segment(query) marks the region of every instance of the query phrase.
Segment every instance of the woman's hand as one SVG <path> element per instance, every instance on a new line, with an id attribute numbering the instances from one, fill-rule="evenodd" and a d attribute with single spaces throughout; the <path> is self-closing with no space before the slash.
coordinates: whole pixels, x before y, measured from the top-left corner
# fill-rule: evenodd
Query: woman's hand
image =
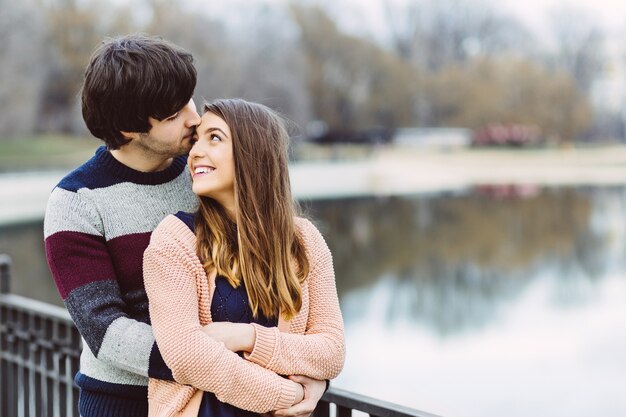
<path id="1" fill-rule="evenodd" d="M 223 342 L 227 349 L 234 352 L 251 352 L 253 348 L 256 336 L 254 328 L 252 325 L 243 323 L 219 322 L 216 322 L 203 326 L 203 332 L 219 342 Z"/>
<path id="2" fill-rule="evenodd" d="M 300 375 L 293 375 L 288 377 L 289 379 L 301 385 L 305 391 L 302 400 L 298 401 L 298 396 L 295 404 L 288 409 L 277 410 L 271 413 L 273 417 L 309 417 L 315 409 L 319 401 L 324 394 L 326 389 L 326 381 L 321 381 Z"/>

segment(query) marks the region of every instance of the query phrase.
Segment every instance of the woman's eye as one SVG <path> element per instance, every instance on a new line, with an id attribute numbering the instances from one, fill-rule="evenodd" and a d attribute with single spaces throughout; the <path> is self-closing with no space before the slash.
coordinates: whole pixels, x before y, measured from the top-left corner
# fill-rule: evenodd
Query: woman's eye
<path id="1" fill-rule="evenodd" d="M 214 134 L 212 136 L 211 134 L 210 140 L 213 141 L 221 141 L 221 139 L 218 135 Z"/>
<path id="2" fill-rule="evenodd" d="M 170 121 L 174 120 L 178 117 L 180 113 L 177 113 L 167 118 L 166 120 Z"/>

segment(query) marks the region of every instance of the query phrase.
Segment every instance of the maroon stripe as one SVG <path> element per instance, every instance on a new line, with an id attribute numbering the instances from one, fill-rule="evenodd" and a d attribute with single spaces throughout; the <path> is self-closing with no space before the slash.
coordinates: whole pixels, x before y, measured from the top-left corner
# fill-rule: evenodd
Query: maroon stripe
<path id="1" fill-rule="evenodd" d="M 114 262 L 114 266 L 117 274 L 120 287 L 123 293 L 144 288 L 142 272 L 143 254 L 149 243 L 151 234 L 149 231 L 145 233 L 141 233 L 125 235 L 113 239 L 108 242 L 109 251 Z"/>
<path id="2" fill-rule="evenodd" d="M 72 290 L 92 282 L 115 279 L 115 273 L 104 238 L 97 236 L 77 232 L 63 231 L 54 234 L 48 237 L 45 242 L 46 253 L 48 264 L 60 294 L 64 300 Z"/>

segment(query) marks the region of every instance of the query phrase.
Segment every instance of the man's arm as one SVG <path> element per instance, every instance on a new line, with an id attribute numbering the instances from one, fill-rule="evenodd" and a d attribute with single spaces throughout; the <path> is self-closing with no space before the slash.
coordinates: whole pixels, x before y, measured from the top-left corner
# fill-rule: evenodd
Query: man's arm
<path id="1" fill-rule="evenodd" d="M 53 191 L 48 202 L 44 223 L 45 246 L 48 263 L 57 288 L 75 324 L 89 349 L 96 358 L 116 368 L 143 376 L 152 376 L 164 379 L 172 379 L 171 372 L 164 363 L 154 341 L 151 328 L 148 324 L 137 321 L 128 315 L 129 310 L 123 298 L 107 245 L 101 220 L 96 208 L 80 196 L 78 192 L 57 187 Z"/>

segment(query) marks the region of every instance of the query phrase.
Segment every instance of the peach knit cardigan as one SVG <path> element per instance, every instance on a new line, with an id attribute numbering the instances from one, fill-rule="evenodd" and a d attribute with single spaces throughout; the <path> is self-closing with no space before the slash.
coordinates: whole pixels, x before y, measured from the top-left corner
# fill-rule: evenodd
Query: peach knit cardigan
<path id="1" fill-rule="evenodd" d="M 161 353 L 176 382 L 151 379 L 149 383 L 149 416 L 197 416 L 203 391 L 213 392 L 219 400 L 249 411 L 263 413 L 292 406 L 295 400 L 296 384 L 280 375 L 299 374 L 322 380 L 335 378 L 342 369 L 345 356 L 344 328 L 336 290 L 331 254 L 321 234 L 307 219 L 296 218 L 296 229 L 303 239 L 311 270 L 302 287 L 302 308 L 294 318 L 287 322 L 281 316 L 277 327 L 269 328 L 254 324 L 257 339 L 251 353 L 242 358 L 201 331 L 202 326 L 211 322 L 210 305 L 215 287 L 215 271 L 207 276 L 195 252 L 196 235 L 176 216 L 168 215 L 152 233 L 150 244 L 144 254 L 144 281 L 148 298 L 153 331 Z"/>

